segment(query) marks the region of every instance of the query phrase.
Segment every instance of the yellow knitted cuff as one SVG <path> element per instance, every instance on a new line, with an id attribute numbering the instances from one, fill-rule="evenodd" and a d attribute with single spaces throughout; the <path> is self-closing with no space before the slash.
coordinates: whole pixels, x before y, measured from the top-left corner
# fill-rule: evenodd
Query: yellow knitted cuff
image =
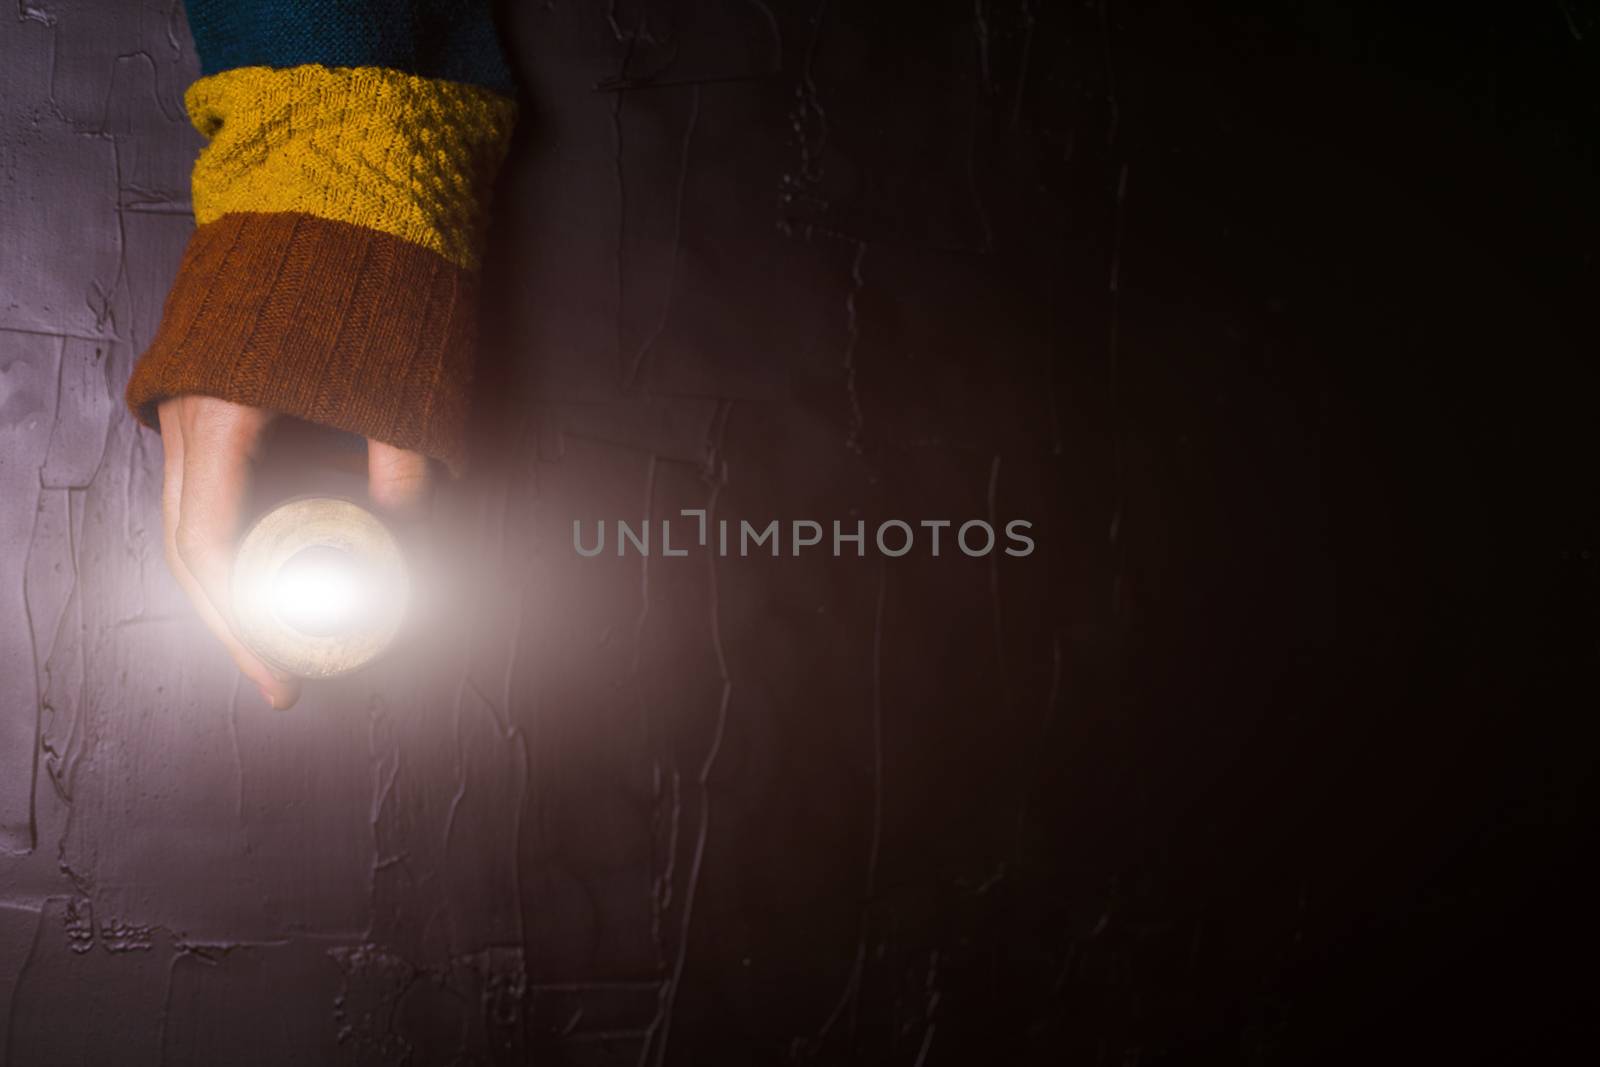
<path id="1" fill-rule="evenodd" d="M 198 80 L 187 90 L 186 103 L 193 125 L 210 140 L 192 172 L 193 208 L 201 226 L 234 212 L 292 212 L 365 227 L 421 245 L 460 267 L 475 268 L 480 257 L 490 183 L 504 156 L 516 117 L 516 102 L 490 90 L 376 67 L 334 68 L 312 65 L 281 69 L 250 67 L 233 69 Z"/>

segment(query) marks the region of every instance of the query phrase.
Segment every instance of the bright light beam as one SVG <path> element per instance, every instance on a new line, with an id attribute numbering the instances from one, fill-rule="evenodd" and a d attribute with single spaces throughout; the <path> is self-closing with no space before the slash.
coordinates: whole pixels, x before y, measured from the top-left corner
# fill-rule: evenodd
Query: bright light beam
<path id="1" fill-rule="evenodd" d="M 410 598 L 409 567 L 396 539 L 377 517 L 353 502 L 333 497 L 305 497 L 286 502 L 257 520 L 236 552 L 232 581 L 235 631 L 248 647 L 271 666 L 304 678 L 325 678 L 347 673 L 372 661 L 391 644 L 403 624 Z"/>
<path id="2" fill-rule="evenodd" d="M 333 548 L 317 546 L 302 550 L 284 563 L 274 578 L 271 591 L 272 610 L 283 623 L 309 636 L 329 636 L 352 629 L 361 621 L 370 605 L 370 592 L 356 562 L 349 554 Z"/>

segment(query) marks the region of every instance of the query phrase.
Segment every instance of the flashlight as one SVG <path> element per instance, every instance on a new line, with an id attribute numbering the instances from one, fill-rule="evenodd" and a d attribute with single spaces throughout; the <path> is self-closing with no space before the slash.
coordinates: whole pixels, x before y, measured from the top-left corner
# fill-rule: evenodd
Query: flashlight
<path id="1" fill-rule="evenodd" d="M 392 643 L 403 621 L 411 590 L 406 564 L 395 537 L 375 515 L 351 501 L 330 497 L 309 497 L 290 501 L 265 514 L 242 540 L 234 565 L 233 588 L 236 629 L 241 640 L 268 664 L 303 678 L 326 678 L 348 673 L 372 661 Z"/>
<path id="2" fill-rule="evenodd" d="M 232 573 L 234 628 L 240 640 L 267 664 L 298 677 L 316 679 L 347 674 L 373 661 L 391 645 L 401 629 L 412 594 L 409 568 L 397 537 L 379 517 L 356 501 L 364 490 L 365 440 L 296 422 L 274 428 L 265 443 L 254 489 L 253 512 L 259 516 L 238 545 Z"/>

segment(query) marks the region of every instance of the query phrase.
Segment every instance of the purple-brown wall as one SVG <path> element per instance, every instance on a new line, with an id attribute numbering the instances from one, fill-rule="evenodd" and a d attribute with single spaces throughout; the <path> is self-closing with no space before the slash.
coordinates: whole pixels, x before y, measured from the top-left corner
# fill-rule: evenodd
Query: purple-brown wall
<path id="1" fill-rule="evenodd" d="M 0 12 L 0 1064 L 871 1063 L 1369 1062 L 1377 1046 L 1440 1062 L 1559 1041 L 1576 1014 L 1535 976 L 1501 988 L 1470 973 L 1545 975 L 1594 728 L 1566 701 L 1594 657 L 1597 526 L 1593 502 L 1595 219 L 1582 87 L 1600 29 L 1561 13 L 1435 26 L 1333 2 L 1238 15 L 1183 4 L 926 4 L 904 17 L 882 5 L 740 2 L 506 4 L 503 21 L 529 103 L 495 213 L 478 471 L 441 501 L 442 593 L 419 640 L 372 672 L 314 687 L 291 713 L 267 710 L 189 614 L 161 561 L 158 438 L 136 427 L 118 399 L 191 227 L 186 174 L 199 144 L 180 102 L 196 67 L 180 9 L 168 0 L 25 0 Z M 684 508 L 735 521 L 1032 521 L 1033 555 L 865 557 L 578 556 L 571 523 L 676 519 Z M 1463 1016 L 1530 1020 L 1486 1036 L 1448 1028 Z"/>

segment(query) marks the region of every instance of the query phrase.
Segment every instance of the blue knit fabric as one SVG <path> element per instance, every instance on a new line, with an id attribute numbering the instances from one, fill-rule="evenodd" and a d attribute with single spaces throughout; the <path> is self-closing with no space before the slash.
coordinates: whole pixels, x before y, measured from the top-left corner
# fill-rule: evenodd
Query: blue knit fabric
<path id="1" fill-rule="evenodd" d="M 205 75 L 249 65 L 282 68 L 311 64 L 333 67 L 381 66 L 417 75 L 486 87 L 511 95 L 515 89 L 491 16 L 489 0 L 185 0 L 188 21 Z"/>

